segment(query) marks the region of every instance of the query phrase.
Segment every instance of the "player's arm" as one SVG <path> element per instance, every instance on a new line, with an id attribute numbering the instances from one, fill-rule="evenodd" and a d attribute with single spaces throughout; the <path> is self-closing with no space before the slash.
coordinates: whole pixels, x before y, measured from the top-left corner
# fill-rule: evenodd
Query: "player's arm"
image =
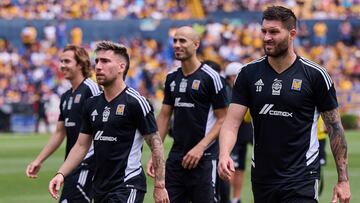
<path id="1" fill-rule="evenodd" d="M 156 122 L 158 127 L 159 133 L 161 139 L 163 143 L 164 141 L 168 131 L 169 125 L 170 120 L 173 108 L 172 106 L 165 104 L 163 104 L 161 108 L 160 112 L 157 117 Z M 152 156 L 148 161 L 147 166 L 147 175 L 154 177 L 155 175 Z"/>
<path id="2" fill-rule="evenodd" d="M 347 147 L 347 142 L 346 142 L 344 130 L 341 122 L 340 115 L 337 108 L 332 110 L 320 113 L 326 126 L 328 133 L 330 142 L 330 146 L 335 160 L 338 176 L 338 181 L 334 188 L 333 198 L 332 202 L 337 202 L 337 198 L 342 202 L 349 202 L 351 196 L 350 189 L 348 171 Z"/>
<path id="3" fill-rule="evenodd" d="M 187 153 L 183 158 L 182 165 L 185 169 L 190 169 L 195 168 L 203 155 L 204 152 L 213 141 L 218 138 L 219 132 L 222 124 L 223 124 L 226 114 L 226 108 L 222 108 L 218 109 L 215 109 L 214 112 L 216 119 L 216 121 L 214 125 L 208 133 L 201 141 L 188 152 Z"/>
<path id="4" fill-rule="evenodd" d="M 67 158 L 60 168 L 59 168 L 58 172 L 49 183 L 49 191 L 52 197 L 56 199 L 58 198 L 58 192 L 60 189 L 62 184 L 63 184 L 65 176 L 66 176 L 71 173 L 71 171 L 75 169 L 80 163 L 86 155 L 90 147 L 92 142 L 92 138 L 91 135 L 80 133 L 79 137 L 78 137 L 77 141 L 71 150 Z"/>
<path id="5" fill-rule="evenodd" d="M 52 153 L 57 150 L 63 141 L 66 135 L 66 130 L 63 121 L 58 121 L 57 123 L 56 130 L 53 134 L 49 139 L 47 143 L 37 157 L 29 164 L 28 165 L 26 169 L 26 175 L 31 178 L 37 178 L 37 174 L 40 170 L 42 164 Z"/>
<path id="6" fill-rule="evenodd" d="M 159 134 L 163 142 L 165 139 L 166 135 L 167 135 L 170 122 L 170 119 L 172 114 L 173 108 L 171 105 L 163 104 L 161 108 L 160 112 L 158 115 L 156 120 L 159 131 Z"/>
<path id="7" fill-rule="evenodd" d="M 158 132 L 155 133 L 146 135 L 143 137 L 150 148 L 152 153 L 152 165 L 154 169 L 154 178 L 155 176 L 154 183 L 154 198 L 155 202 L 169 202 L 169 200 L 167 192 L 165 188 L 165 169 L 164 152 L 163 143 L 161 138 Z"/>
<path id="8" fill-rule="evenodd" d="M 225 180 L 230 180 L 232 174 L 235 170 L 234 168 L 232 159 L 230 158 L 230 154 L 236 142 L 238 130 L 240 125 L 244 118 L 246 112 L 248 108 L 245 106 L 238 104 L 232 103 L 229 107 L 223 124 L 220 131 L 219 140 L 220 151 L 219 158 L 218 171 L 221 178 Z"/>

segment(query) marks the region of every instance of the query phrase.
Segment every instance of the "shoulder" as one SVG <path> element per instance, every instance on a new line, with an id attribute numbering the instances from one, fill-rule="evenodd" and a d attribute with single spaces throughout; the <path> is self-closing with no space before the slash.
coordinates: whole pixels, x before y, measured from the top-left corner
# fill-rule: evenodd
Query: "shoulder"
<path id="1" fill-rule="evenodd" d="M 222 81 L 220 74 L 213 69 L 208 65 L 207 64 L 203 64 L 201 68 L 201 69 L 206 77 L 208 77 L 208 79 L 210 82 L 211 80 L 214 85 L 216 92 L 220 91 L 224 86 L 224 81 Z"/>
<path id="2" fill-rule="evenodd" d="M 148 114 L 152 109 L 148 100 L 134 89 L 129 87 L 125 90 L 125 92 L 127 96 L 127 105 L 134 108 L 141 108 L 142 113 L 143 111 L 144 116 Z"/>
<path id="3" fill-rule="evenodd" d="M 86 78 L 83 82 L 84 86 L 90 91 L 91 91 L 91 93 L 94 97 L 94 95 L 98 95 L 100 93 L 100 89 L 98 84 L 94 81 L 89 78 Z"/>
<path id="4" fill-rule="evenodd" d="M 325 68 L 318 64 L 310 60 L 300 56 L 299 61 L 302 65 L 304 67 L 304 71 L 311 77 L 315 77 L 315 79 L 322 78 L 325 82 L 328 89 L 331 87 L 333 82 L 330 76 Z"/>
<path id="5" fill-rule="evenodd" d="M 178 67 L 173 69 L 167 73 L 167 78 L 171 79 L 175 78 L 177 74 L 178 74 L 181 69 L 181 67 Z"/>
<path id="6" fill-rule="evenodd" d="M 253 70 L 254 67 L 256 67 L 264 65 L 266 62 L 266 57 L 267 59 L 266 55 L 265 55 L 261 57 L 248 63 L 244 64 L 243 68 L 241 69 L 244 70 L 249 71 Z"/>

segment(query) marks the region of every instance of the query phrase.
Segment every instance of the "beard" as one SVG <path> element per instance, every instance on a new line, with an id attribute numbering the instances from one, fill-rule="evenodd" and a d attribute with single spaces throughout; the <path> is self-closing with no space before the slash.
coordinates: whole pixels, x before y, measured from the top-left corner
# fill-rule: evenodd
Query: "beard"
<path id="1" fill-rule="evenodd" d="M 187 52 L 183 53 L 178 54 L 174 53 L 175 59 L 181 61 L 185 61 L 190 58 L 191 58 L 191 54 L 190 54 Z"/>
<path id="2" fill-rule="evenodd" d="M 265 54 L 269 56 L 277 58 L 282 56 L 286 54 L 288 51 L 288 40 L 286 40 L 288 39 L 284 40 L 277 44 L 275 44 L 272 51 L 268 51 L 265 46 L 264 44 L 264 48 L 263 46 Z"/>

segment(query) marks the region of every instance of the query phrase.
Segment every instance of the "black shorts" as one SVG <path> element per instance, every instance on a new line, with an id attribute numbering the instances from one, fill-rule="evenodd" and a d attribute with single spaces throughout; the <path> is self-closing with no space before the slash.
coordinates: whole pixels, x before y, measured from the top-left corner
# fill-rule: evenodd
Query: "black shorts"
<path id="1" fill-rule="evenodd" d="M 96 196 L 94 199 L 94 203 L 143 203 L 145 194 L 145 192 L 141 190 L 138 190 L 134 188 L 120 188 L 115 191 L 107 193 L 101 196 Z"/>
<path id="2" fill-rule="evenodd" d="M 232 151 L 231 156 L 234 162 L 234 166 L 236 170 L 245 170 L 246 164 L 245 166 L 246 159 L 247 145 L 252 142 L 252 137 L 253 131 L 252 124 L 250 123 L 242 123 L 239 129 L 239 130 L 236 143 Z"/>
<path id="3" fill-rule="evenodd" d="M 216 160 L 200 160 L 197 167 L 191 170 L 185 169 L 181 166 L 181 160 L 168 159 L 166 162 L 166 188 L 168 192 L 171 203 L 213 203 L 214 201 L 215 186 L 216 174 Z"/>
<path id="4" fill-rule="evenodd" d="M 91 202 L 92 198 L 93 200 L 92 179 L 94 174 L 93 167 L 83 163 L 82 164 L 66 177 L 65 178 L 61 196 L 59 202 L 62 203 L 86 203 Z"/>
<path id="5" fill-rule="evenodd" d="M 317 180 L 309 180 L 298 182 L 291 182 L 279 184 L 260 184 L 252 183 L 252 187 L 254 198 L 254 203 L 318 203 L 318 185 L 319 181 Z"/>

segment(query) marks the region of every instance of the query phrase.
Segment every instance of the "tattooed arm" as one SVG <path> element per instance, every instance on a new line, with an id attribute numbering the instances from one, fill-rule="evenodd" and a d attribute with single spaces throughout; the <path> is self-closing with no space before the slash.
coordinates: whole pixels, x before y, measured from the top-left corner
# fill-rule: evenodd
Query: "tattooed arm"
<path id="1" fill-rule="evenodd" d="M 169 202 L 168 194 L 165 188 L 165 166 L 162 140 L 158 132 L 155 133 L 147 135 L 145 135 L 144 138 L 146 142 L 149 146 L 152 152 L 152 164 L 154 168 L 155 174 L 154 192 L 154 196 L 155 202 Z"/>
<path id="2" fill-rule="evenodd" d="M 323 119 L 326 126 L 327 130 L 329 136 L 331 149 L 335 160 L 338 176 L 338 181 L 334 188 L 333 193 L 333 198 L 332 202 L 337 202 L 337 198 L 342 202 L 349 202 L 351 196 L 350 191 L 349 178 L 348 174 L 347 143 L 346 141 L 343 127 L 341 123 L 340 116 L 337 108 L 332 110 L 320 113 Z"/>

